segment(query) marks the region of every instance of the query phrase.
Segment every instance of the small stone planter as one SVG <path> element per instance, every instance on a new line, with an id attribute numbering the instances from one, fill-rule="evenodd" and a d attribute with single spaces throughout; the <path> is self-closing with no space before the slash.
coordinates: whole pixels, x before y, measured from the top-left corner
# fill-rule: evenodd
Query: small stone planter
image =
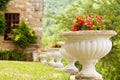
<path id="1" fill-rule="evenodd" d="M 46 51 L 49 52 L 47 54 L 50 59 L 49 65 L 50 65 L 56 68 L 62 68 L 63 66 L 63 64 L 61 62 L 62 56 L 60 52 L 59 53 L 59 48 L 50 48 Z M 56 60 L 56 61 L 55 62 L 55 60 Z"/>
<path id="2" fill-rule="evenodd" d="M 66 51 L 70 55 L 74 57 L 79 60 L 79 61 L 82 65 L 82 69 L 76 76 L 76 80 L 102 80 L 102 75 L 98 73 L 95 69 L 95 65 L 99 59 L 103 57 L 108 54 L 112 47 L 112 44 L 110 40 L 111 37 L 117 34 L 115 31 L 111 30 L 84 30 L 86 31 L 82 30 L 84 31 L 78 31 L 74 32 L 72 31 L 68 32 L 64 32 L 59 35 L 66 37 L 64 38 L 66 38 L 65 45 L 64 43 L 63 47 Z"/>

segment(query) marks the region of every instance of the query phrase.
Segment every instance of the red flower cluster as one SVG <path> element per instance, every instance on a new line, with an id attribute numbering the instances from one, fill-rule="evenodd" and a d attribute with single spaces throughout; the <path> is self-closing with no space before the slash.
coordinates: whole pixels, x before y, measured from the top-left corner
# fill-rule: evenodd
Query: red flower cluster
<path id="1" fill-rule="evenodd" d="M 88 14 L 88 15 L 84 17 L 80 15 L 79 17 L 78 15 L 75 19 L 75 23 L 72 24 L 72 29 L 71 27 L 72 31 L 85 30 L 101 30 L 103 28 L 104 24 L 102 20 L 102 16 L 95 16 L 95 17 L 90 14 Z"/>

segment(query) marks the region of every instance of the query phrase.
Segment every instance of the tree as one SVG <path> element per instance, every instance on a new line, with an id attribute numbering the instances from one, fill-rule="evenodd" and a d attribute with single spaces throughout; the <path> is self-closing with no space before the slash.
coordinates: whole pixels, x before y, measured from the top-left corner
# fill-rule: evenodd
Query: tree
<path id="1" fill-rule="evenodd" d="M 59 32 L 55 32 L 56 30 L 54 29 L 56 29 L 54 25 L 53 26 L 54 22 L 54 19 L 50 18 L 51 15 L 55 16 L 56 15 L 62 12 L 64 12 L 64 8 L 68 8 L 66 7 L 71 4 L 71 3 L 75 1 L 73 0 L 45 0 L 44 3 L 44 10 L 43 25 L 43 31 L 42 42 L 42 46 L 45 47 L 50 47 L 51 44 L 58 40 L 58 36 L 59 38 L 58 34 L 55 34 Z"/>

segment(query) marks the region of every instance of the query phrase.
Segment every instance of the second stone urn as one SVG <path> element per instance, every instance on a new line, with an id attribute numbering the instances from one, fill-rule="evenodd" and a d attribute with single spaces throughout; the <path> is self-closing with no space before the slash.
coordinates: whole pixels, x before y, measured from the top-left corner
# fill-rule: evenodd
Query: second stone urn
<path id="1" fill-rule="evenodd" d="M 73 32 L 73 31 L 68 32 L 64 32 L 60 33 L 60 36 L 64 36 L 66 38 L 65 43 L 63 46 L 63 47 L 69 55 L 70 55 L 76 58 L 82 65 L 82 70 L 75 76 L 76 80 L 102 80 L 102 75 L 97 72 L 95 68 L 95 65 L 99 59 L 103 57 L 108 54 L 112 47 L 112 42 L 110 40 L 111 37 L 117 34 L 115 31 L 111 30 L 84 30 L 82 31 L 77 31 Z"/>
<path id="2" fill-rule="evenodd" d="M 62 68 L 63 66 L 62 62 L 61 64 L 62 56 L 60 52 L 59 53 L 59 48 L 50 48 L 46 51 L 49 52 L 47 54 L 50 59 L 49 65 L 50 65 L 56 68 Z"/>

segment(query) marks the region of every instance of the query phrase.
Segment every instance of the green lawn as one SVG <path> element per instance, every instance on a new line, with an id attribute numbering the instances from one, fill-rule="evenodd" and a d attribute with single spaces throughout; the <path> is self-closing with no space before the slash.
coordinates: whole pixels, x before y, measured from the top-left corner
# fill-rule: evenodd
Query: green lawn
<path id="1" fill-rule="evenodd" d="M 55 69 L 46 65 L 44 65 L 39 62 L 27 62 L 11 61 L 0 61 L 0 80 L 70 80 L 69 77 L 69 75 L 62 71 L 58 70 Z"/>

